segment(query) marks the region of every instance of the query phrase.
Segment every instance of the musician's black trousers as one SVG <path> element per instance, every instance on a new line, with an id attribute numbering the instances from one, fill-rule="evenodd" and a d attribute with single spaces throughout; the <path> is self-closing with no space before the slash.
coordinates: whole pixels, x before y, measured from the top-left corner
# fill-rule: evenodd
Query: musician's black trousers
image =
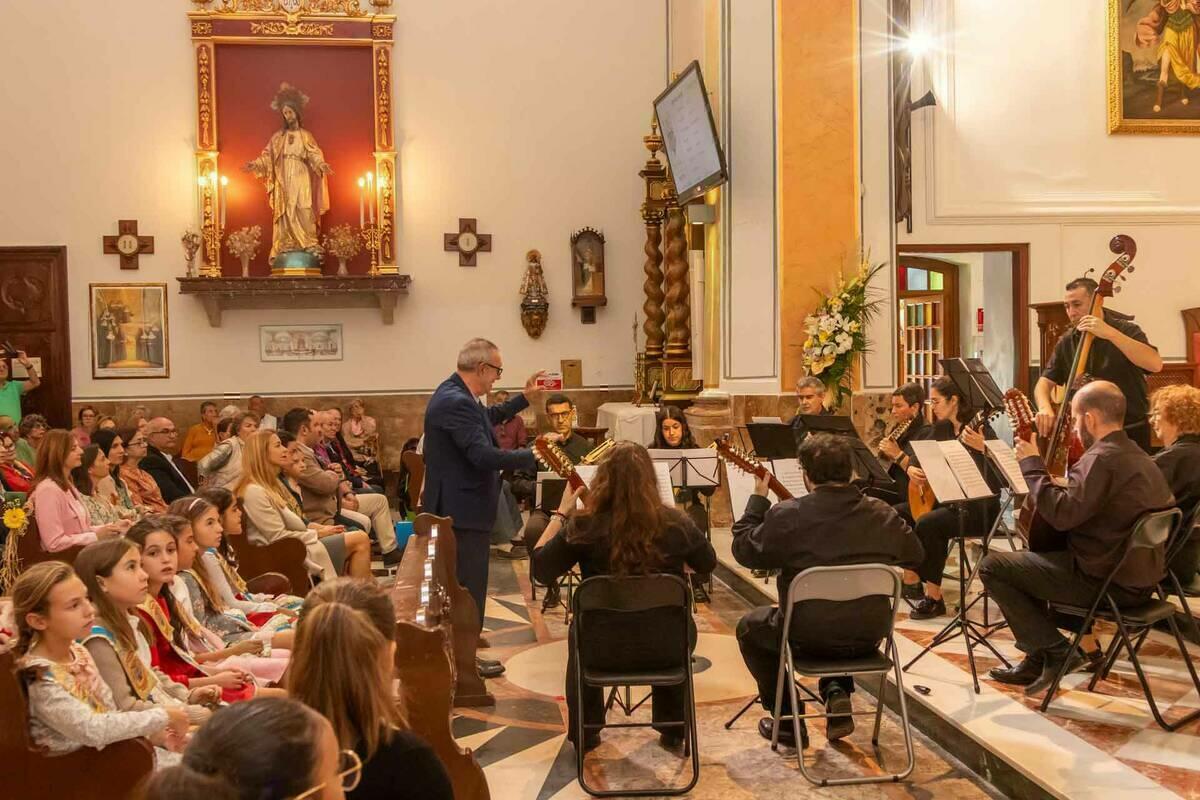
<path id="1" fill-rule="evenodd" d="M 491 531 L 484 531 L 464 529 L 456 530 L 457 558 L 457 575 L 459 583 L 467 589 L 476 603 L 481 630 L 483 623 L 488 581 Z"/>
<path id="2" fill-rule="evenodd" d="M 1057 629 L 1055 617 L 1049 612 L 1047 602 L 1090 607 L 1103 582 L 1080 571 L 1068 551 L 1041 553 L 1023 551 L 1019 552 L 994 552 L 985 557 L 980 568 L 982 582 L 1000 608 L 1013 633 L 1018 649 L 1031 655 L 1062 655 L 1070 644 Z M 1119 607 L 1141 604 L 1149 597 L 1149 591 L 1140 592 L 1125 589 L 1112 583 L 1108 591 Z"/>
<path id="3" fill-rule="evenodd" d="M 913 527 L 924 548 L 924 558 L 917 572 L 922 581 L 939 585 L 941 584 L 951 542 L 960 535 L 957 509 L 949 506 L 937 507 L 914 522 L 907 502 L 894 506 L 901 517 Z M 963 532 L 967 537 L 985 537 L 999 512 L 997 500 L 983 502 L 973 502 L 968 505 Z"/>
<path id="4" fill-rule="evenodd" d="M 782 615 L 774 605 L 755 608 L 740 619 L 736 629 L 737 641 L 746 666 L 758 686 L 760 703 L 769 713 L 773 711 L 777 687 L 778 667 L 782 644 Z M 822 648 L 818 642 L 801 643 L 793 642 L 793 653 L 834 660 L 865 657 L 878 649 L 869 645 L 833 645 Z M 831 687 L 840 687 L 849 694 L 854 691 L 854 681 L 849 675 L 819 679 L 819 694 L 825 700 Z M 785 687 L 781 707 L 781 714 L 791 714 L 790 694 Z M 802 703 L 798 713 L 804 713 Z"/>

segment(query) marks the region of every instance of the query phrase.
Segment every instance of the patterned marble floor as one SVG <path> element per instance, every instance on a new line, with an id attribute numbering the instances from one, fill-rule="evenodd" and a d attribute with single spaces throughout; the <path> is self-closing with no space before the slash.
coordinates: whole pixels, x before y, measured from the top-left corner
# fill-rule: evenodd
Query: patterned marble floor
<path id="1" fill-rule="evenodd" d="M 939 647 L 905 673 L 910 700 L 922 703 L 1056 796 L 1067 798 L 1137 797 L 1142 798 L 1200 798 L 1200 719 L 1171 734 L 1156 726 L 1130 662 L 1119 659 L 1109 678 L 1097 685 L 1095 693 L 1085 691 L 1090 674 L 1070 674 L 1046 715 L 1038 711 L 1039 702 L 1026 698 L 1021 690 L 986 679 L 987 670 L 1000 663 L 991 653 L 976 647 L 976 664 L 983 681 L 980 695 L 973 694 L 965 648 L 959 639 Z M 1170 722 L 1200 707 L 1200 702 L 1172 635 L 1154 631 L 1140 653 L 1159 708 Z M 910 659 L 932 640 L 948 619 L 912 621 L 904 613 L 898 624 L 901 658 Z M 745 576 L 750 574 L 731 559 L 729 531 L 714 531 L 714 545 L 723 564 Z M 1006 658 L 1020 657 L 1009 631 L 1003 628 L 989 638 Z M 947 606 L 957 602 L 957 583 L 947 580 Z M 1102 645 L 1106 645 L 1114 628 L 1097 624 Z M 1200 667 L 1200 647 L 1188 645 L 1195 661 Z M 916 684 L 931 689 L 927 696 L 912 693 Z M 774 598 L 774 585 L 755 584 Z M 998 610 L 993 603 L 989 612 L 998 619 Z M 1194 610 L 1200 613 L 1200 604 L 1193 598 Z"/>
<path id="2" fill-rule="evenodd" d="M 562 608 L 542 614 L 539 605 L 529 602 L 528 562 L 493 559 L 485 628 L 491 649 L 483 653 L 506 663 L 507 675 L 488 684 L 498 701 L 493 709 L 462 709 L 453 726 L 461 745 L 472 748 L 485 769 L 493 800 L 561 800 L 587 797 L 576 782 L 575 751 L 565 739 L 566 706 L 562 695 L 566 661 L 565 628 Z M 909 781 L 900 784 L 818 789 L 798 774 L 794 750 L 784 749 L 775 754 L 755 730 L 759 712 L 752 709 L 729 731 L 722 726 L 755 692 L 732 635 L 737 620 L 750 606 L 718 583 L 711 603 L 698 606 L 697 621 L 700 634 L 696 683 L 702 777 L 689 798 L 790 798 L 801 797 L 984 798 L 998 795 L 922 737 L 916 736 L 917 767 Z M 686 782 L 691 766 L 659 747 L 656 734 L 649 730 L 605 731 L 602 745 L 588 756 L 589 781 L 597 786 L 618 789 L 646 781 Z M 876 753 L 871 749 L 869 726 L 843 741 L 831 744 L 823 738 L 823 725 L 814 730 L 805 763 L 817 772 L 838 776 L 880 771 Z M 886 765 L 903 761 L 902 737 L 894 716 L 884 721 L 881 748 Z M 870 709 L 869 699 L 855 697 L 856 710 Z M 633 715 L 639 722 L 648 718 L 648 706 Z M 622 714 L 614 709 L 610 721 Z"/>

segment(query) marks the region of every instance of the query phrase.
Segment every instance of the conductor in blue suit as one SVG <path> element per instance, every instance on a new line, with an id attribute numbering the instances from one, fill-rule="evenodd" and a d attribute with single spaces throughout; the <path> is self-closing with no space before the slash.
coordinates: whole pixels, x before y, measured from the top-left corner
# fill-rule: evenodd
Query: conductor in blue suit
<path id="1" fill-rule="evenodd" d="M 503 373 L 502 355 L 497 345 L 481 337 L 467 341 L 458 355 L 456 372 L 438 386 L 427 406 L 424 423 L 424 458 L 426 470 L 422 509 L 436 515 L 452 517 L 457 543 L 457 576 L 475 600 L 482 625 L 488 578 L 491 532 L 496 518 L 503 470 L 538 471 L 533 451 L 526 449 L 504 451 L 499 446 L 492 427 L 511 418 L 532 403 L 540 402 L 542 391 L 535 388 L 542 371 L 529 378 L 522 393 L 502 404 L 485 407 L 480 403 Z"/>

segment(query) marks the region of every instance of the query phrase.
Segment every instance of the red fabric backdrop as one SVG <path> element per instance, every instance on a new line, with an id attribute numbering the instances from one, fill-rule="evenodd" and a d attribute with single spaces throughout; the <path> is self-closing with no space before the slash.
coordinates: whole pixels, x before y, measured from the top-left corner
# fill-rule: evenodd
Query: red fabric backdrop
<path id="1" fill-rule="evenodd" d="M 374 167 L 372 52 L 369 47 L 229 44 L 216 47 L 216 73 L 219 162 L 223 174 L 228 176 L 226 234 L 247 226 L 262 225 L 262 245 L 250 268 L 251 275 L 268 275 L 272 217 L 263 181 L 241 168 L 260 154 L 274 132 L 282 126 L 281 116 L 269 107 L 281 83 L 288 82 L 310 97 L 301 124 L 314 135 L 334 173 L 329 176 L 330 210 L 319 220 L 322 237 L 333 227 L 347 222 L 358 229 L 359 196 L 357 178 Z M 240 275 L 240 261 L 222 249 L 223 275 Z M 351 273 L 367 273 L 370 258 L 365 250 L 348 264 Z M 325 274 L 336 273 L 337 260 L 328 253 L 322 268 Z"/>

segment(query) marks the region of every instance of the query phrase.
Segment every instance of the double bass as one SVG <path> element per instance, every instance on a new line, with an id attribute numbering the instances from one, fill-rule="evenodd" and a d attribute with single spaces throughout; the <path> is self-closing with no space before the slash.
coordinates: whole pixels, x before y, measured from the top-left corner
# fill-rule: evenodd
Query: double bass
<path id="1" fill-rule="evenodd" d="M 1073 396 L 1090 378 L 1086 375 L 1088 359 L 1095 338 L 1093 333 L 1085 331 L 1076 347 L 1066 382 L 1067 391 L 1057 413 L 1051 434 L 1047 439 L 1037 441 L 1049 475 L 1058 480 L 1065 480 L 1069 467 L 1082 455 L 1083 446 L 1076 433 L 1070 407 Z M 1119 234 L 1110 241 L 1110 249 L 1117 257 L 1105 270 L 1093 295 L 1089 315 L 1102 318 L 1105 297 L 1112 297 L 1121 290 L 1116 281 L 1127 279 L 1124 273 L 1136 270 L 1132 263 L 1137 251 L 1136 243 L 1129 235 Z M 1018 532 L 1036 553 L 1062 548 L 1062 533 L 1049 526 L 1037 513 L 1032 495 L 1026 497 L 1017 518 Z"/>

